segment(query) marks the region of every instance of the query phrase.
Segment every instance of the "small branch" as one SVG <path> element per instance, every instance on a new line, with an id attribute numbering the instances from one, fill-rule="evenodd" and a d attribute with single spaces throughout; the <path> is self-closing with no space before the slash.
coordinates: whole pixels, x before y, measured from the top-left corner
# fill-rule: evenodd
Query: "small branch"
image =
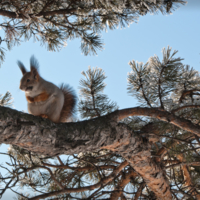
<path id="1" fill-rule="evenodd" d="M 103 185 L 104 185 L 113 180 L 122 169 L 128 165 L 128 163 L 129 162 L 125 161 L 119 165 L 109 176 L 103 179 L 98 183 L 93 185 L 79 188 L 68 188 L 61 190 L 53 192 L 52 192 L 45 194 L 39 195 L 32 198 L 29 198 L 29 200 L 37 200 L 44 199 L 48 197 L 50 197 L 67 193 L 82 192 L 90 190 L 93 190 L 102 186 Z"/>
<path id="2" fill-rule="evenodd" d="M 59 181 L 58 182 L 56 178 L 50 169 L 46 167 L 42 166 L 39 167 L 47 170 L 48 170 L 51 177 L 58 186 L 62 189 L 66 188 L 63 186 L 62 185 Z"/>
<path id="3" fill-rule="evenodd" d="M 158 92 L 160 103 L 161 110 L 162 108 L 164 111 L 164 106 L 162 100 L 162 92 L 161 83 L 162 85 L 161 79 L 162 73 L 163 73 L 165 68 L 167 67 L 165 66 L 163 66 L 162 70 L 161 70 L 158 82 Z"/>
<path id="4" fill-rule="evenodd" d="M 60 165 L 63 165 L 64 167 L 64 164 L 60 158 L 59 156 L 56 156 L 60 163 Z M 44 163 L 43 162 L 43 164 L 44 164 Z"/>
<path id="5" fill-rule="evenodd" d="M 175 113 L 181 110 L 189 108 L 200 108 L 200 105 L 186 105 L 188 106 L 183 106 L 176 109 L 174 109 L 170 112 L 172 113 Z"/>
<path id="6" fill-rule="evenodd" d="M 178 163 L 164 167 L 167 168 L 165 169 L 179 166 L 181 166 L 181 167 L 185 165 L 190 166 L 200 166 L 200 162 L 189 162 L 191 163 L 184 162 L 180 162 L 182 163 Z M 178 162 L 177 160 L 176 162 Z"/>
<path id="7" fill-rule="evenodd" d="M 139 79 L 140 83 L 140 88 L 142 89 L 142 93 L 143 97 L 149 106 L 152 107 L 151 104 L 145 94 L 143 85 L 141 76 Z M 138 73 L 138 75 L 139 75 L 139 74 Z"/>
<path id="8" fill-rule="evenodd" d="M 130 182 L 131 178 L 138 176 L 139 175 L 135 172 L 131 170 L 130 172 L 126 173 L 124 177 L 122 175 L 121 179 L 118 184 L 114 191 L 112 193 L 110 197 L 110 200 L 115 200 L 119 198 L 122 194 L 123 192 L 123 188 Z"/>
<path id="9" fill-rule="evenodd" d="M 78 172 L 86 171 L 90 170 L 94 170 L 95 168 L 94 166 L 78 167 L 71 167 L 68 165 L 54 165 L 42 162 L 43 165 L 50 167 L 62 169 L 69 169 L 74 170 Z M 114 169 L 117 167 L 113 165 L 102 165 L 97 167 L 102 170 L 110 169 Z"/>
<path id="10" fill-rule="evenodd" d="M 200 94 L 195 93 L 197 94 L 195 94 L 193 93 L 197 91 L 200 92 L 200 90 L 196 89 L 192 89 L 194 90 L 184 90 L 179 100 L 179 101 L 181 104 L 184 98 L 186 97 L 184 96 L 190 95 L 192 99 L 193 94 L 194 95 L 200 95 Z"/>
<path id="11" fill-rule="evenodd" d="M 141 183 L 138 189 L 138 190 L 135 195 L 134 200 L 139 200 L 137 199 L 141 196 L 143 188 L 144 188 L 145 184 L 144 182 L 142 183 Z"/>
<path id="12" fill-rule="evenodd" d="M 11 178 L 11 179 L 6 185 L 4 188 L 3 190 L 2 188 L 2 192 L 0 194 L 0 199 L 4 193 L 9 187 L 9 186 L 13 180 L 15 178 Z"/>

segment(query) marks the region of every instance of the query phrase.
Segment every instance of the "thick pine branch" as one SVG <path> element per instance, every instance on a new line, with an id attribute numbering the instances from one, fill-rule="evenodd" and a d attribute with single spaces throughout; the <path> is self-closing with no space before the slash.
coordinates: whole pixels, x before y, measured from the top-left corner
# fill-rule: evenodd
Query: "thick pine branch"
<path id="1" fill-rule="evenodd" d="M 44 119 L 3 107 L 0 107 L 0 132 L 1 136 L 0 143 L 6 143 L 20 146 L 36 153 L 52 156 L 63 154 L 75 154 L 80 152 L 93 151 L 99 149 L 107 149 L 119 154 L 125 158 L 138 174 L 140 174 L 151 190 L 155 193 L 158 198 L 165 199 L 172 199 L 169 184 L 164 174 L 165 174 L 162 168 L 152 160 L 150 150 L 151 148 L 148 141 L 143 140 L 143 138 L 134 133 L 134 131 L 124 124 L 118 123 L 119 120 L 129 116 L 149 116 L 172 124 L 197 135 L 200 135 L 199 126 L 193 124 L 189 121 L 178 117 L 171 113 L 154 108 L 142 108 L 138 107 L 115 111 L 109 115 L 82 122 L 62 124 L 55 124 L 50 121 Z"/>
<path id="2" fill-rule="evenodd" d="M 77 123 L 55 124 L 48 120 L 44 119 L 3 107 L 0 107 L 0 143 L 13 144 L 24 148 L 36 153 L 43 154 L 50 156 L 53 156 L 61 154 L 76 154 L 81 152 L 92 151 L 99 149 L 108 149 L 124 157 L 139 175 L 140 174 L 151 190 L 155 193 L 158 198 L 169 200 L 172 198 L 168 181 L 165 176 L 164 170 L 152 160 L 150 150 L 151 148 L 147 140 L 145 140 L 126 125 L 117 122 L 119 111 L 114 112 L 106 116 L 101 117 L 86 121 L 78 122 Z"/>
<path id="3" fill-rule="evenodd" d="M 193 124 L 189 121 L 178 117 L 166 111 L 162 111 L 155 108 L 142 108 L 138 107 L 115 111 L 109 115 L 82 122 L 62 124 L 55 124 L 50 121 L 44 119 L 3 107 L 0 107 L 0 132 L 1 136 L 0 143 L 4 143 L 16 145 L 37 153 L 52 156 L 63 154 L 73 154 L 100 149 L 107 149 L 123 156 L 136 171 L 137 173 L 141 175 L 151 190 L 155 193 L 157 197 L 164 199 L 171 199 L 171 194 L 169 184 L 164 174 L 165 174 L 162 168 L 152 160 L 150 150 L 151 148 L 148 141 L 145 140 L 137 134 L 125 124 L 118 123 L 118 121 L 128 116 L 149 116 L 172 124 L 197 135 L 200 135 L 199 126 Z M 65 190 L 65 192 L 71 192 L 71 190 Z"/>

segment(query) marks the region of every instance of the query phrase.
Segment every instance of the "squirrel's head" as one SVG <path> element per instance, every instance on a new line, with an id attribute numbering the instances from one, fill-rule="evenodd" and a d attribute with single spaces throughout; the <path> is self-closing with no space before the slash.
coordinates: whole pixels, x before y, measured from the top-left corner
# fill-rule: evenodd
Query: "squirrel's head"
<path id="1" fill-rule="evenodd" d="M 37 88 L 39 81 L 40 77 L 38 71 L 39 65 L 36 59 L 35 59 L 33 55 L 30 60 L 30 72 L 27 72 L 26 68 L 25 67 L 22 62 L 18 61 L 17 63 L 23 75 L 23 76 L 20 82 L 20 89 L 26 92 L 30 92 Z"/>

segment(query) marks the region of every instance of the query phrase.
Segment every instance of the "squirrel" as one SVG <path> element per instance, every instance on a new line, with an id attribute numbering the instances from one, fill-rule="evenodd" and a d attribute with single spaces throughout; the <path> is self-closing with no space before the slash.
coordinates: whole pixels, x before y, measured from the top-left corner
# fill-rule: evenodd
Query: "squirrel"
<path id="1" fill-rule="evenodd" d="M 30 72 L 27 72 L 25 67 L 21 61 L 17 61 L 17 63 L 23 75 L 23 76 L 20 82 L 20 89 L 25 92 L 26 99 L 28 103 L 28 112 L 36 116 L 40 116 L 44 118 L 47 118 L 56 123 L 65 122 L 74 114 L 76 102 L 76 97 L 73 90 L 70 86 L 62 84 L 60 87 L 58 87 L 52 83 L 45 80 L 40 76 L 38 71 L 39 67 L 38 62 L 33 55 L 30 59 Z"/>

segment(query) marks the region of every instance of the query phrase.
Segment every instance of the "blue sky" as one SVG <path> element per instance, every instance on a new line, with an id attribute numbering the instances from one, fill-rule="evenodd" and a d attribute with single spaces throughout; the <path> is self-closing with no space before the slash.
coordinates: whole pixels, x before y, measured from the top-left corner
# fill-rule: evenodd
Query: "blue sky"
<path id="1" fill-rule="evenodd" d="M 80 49 L 80 40 L 76 40 L 68 41 L 68 45 L 59 52 L 48 52 L 45 47 L 40 46 L 39 42 L 34 43 L 32 40 L 23 43 L 19 46 L 14 47 L 11 51 L 6 51 L 6 59 L 0 70 L 0 93 L 4 93 L 8 90 L 12 93 L 14 100 L 14 109 L 27 111 L 27 105 L 24 92 L 19 90 L 19 82 L 22 76 L 21 72 L 16 63 L 17 59 L 21 61 L 29 68 L 29 62 L 31 55 L 35 55 L 40 64 L 40 73 L 43 78 L 56 84 L 67 83 L 73 87 L 78 95 L 79 80 L 82 78 L 81 71 L 88 69 L 88 66 L 102 68 L 108 78 L 106 80 L 107 86 L 104 92 L 109 95 L 110 99 L 117 102 L 120 108 L 126 108 L 136 106 L 136 100 L 127 94 L 127 73 L 131 71 L 128 62 L 133 59 L 139 61 L 146 62 L 150 56 L 156 55 L 161 56 L 161 49 L 169 45 L 175 50 L 179 51 L 178 55 L 186 60 L 182 61 L 198 70 L 200 62 L 200 25 L 199 27 L 200 12 L 195 8 L 194 4 L 190 4 L 191 0 L 188 5 L 176 11 L 171 15 L 165 16 L 161 14 L 140 17 L 138 24 L 134 23 L 128 28 L 124 29 L 108 30 L 108 32 L 102 34 L 102 38 L 105 44 L 103 51 L 99 51 L 97 56 L 84 56 Z"/>
<path id="2" fill-rule="evenodd" d="M 19 46 L 14 47 L 11 51 L 6 51 L 6 59 L 0 70 L 0 94 L 4 93 L 8 90 L 12 93 L 14 100 L 14 109 L 27 111 L 27 104 L 25 98 L 24 92 L 19 90 L 19 82 L 22 76 L 21 72 L 15 62 L 20 59 L 29 69 L 29 60 L 32 54 L 37 58 L 40 64 L 40 73 L 43 78 L 56 84 L 67 83 L 73 87 L 78 95 L 79 80 L 82 78 L 81 71 L 88 69 L 88 66 L 102 68 L 108 78 L 106 80 L 107 85 L 105 92 L 112 100 L 117 102 L 120 108 L 126 108 L 136 106 L 136 100 L 127 94 L 127 73 L 131 71 L 128 62 L 133 59 L 139 61 L 146 62 L 150 56 L 156 55 L 161 56 L 161 49 L 169 45 L 175 50 L 179 50 L 178 56 L 183 57 L 185 63 L 190 65 L 198 70 L 200 62 L 200 39 L 199 41 L 200 30 L 199 21 L 200 17 L 200 13 L 194 4 L 190 1 L 187 6 L 183 7 L 176 11 L 172 15 L 164 16 L 161 14 L 140 17 L 138 24 L 134 23 L 128 28 L 124 29 L 108 30 L 108 32 L 102 34 L 102 38 L 105 44 L 103 51 L 99 51 L 97 56 L 85 56 L 81 53 L 80 46 L 80 40 L 76 40 L 68 41 L 68 45 L 59 52 L 48 52 L 45 47 L 40 46 L 39 42 L 34 43 L 32 40 L 23 43 Z M 1 29 L 0 34 L 3 34 Z"/>
<path id="3" fill-rule="evenodd" d="M 24 92 L 19 90 L 19 83 L 22 75 L 15 61 L 19 60 L 23 62 L 28 69 L 31 55 L 35 55 L 40 64 L 40 73 L 43 78 L 56 84 L 67 83 L 73 87 L 78 95 L 79 80 L 82 78 L 81 71 L 88 69 L 88 66 L 95 67 L 99 67 L 104 70 L 107 77 L 105 81 L 107 85 L 105 92 L 111 100 L 116 101 L 120 109 L 137 106 L 136 100 L 127 94 L 127 73 L 131 71 L 128 62 L 133 59 L 139 61 L 146 62 L 150 56 L 157 54 L 162 60 L 161 51 L 163 47 L 171 46 L 173 50 L 177 50 L 180 52 L 177 55 L 185 59 L 183 62 L 189 65 L 200 72 L 200 27 L 199 23 L 200 15 L 200 1 L 190 0 L 187 5 L 172 13 L 172 15 L 164 16 L 162 14 L 152 15 L 147 15 L 140 18 L 138 24 L 134 23 L 128 28 L 124 29 L 108 30 L 108 32 L 102 34 L 102 38 L 105 44 L 103 51 L 99 51 L 97 56 L 85 56 L 81 53 L 79 40 L 68 41 L 68 45 L 59 52 L 49 52 L 37 42 L 36 44 L 31 40 L 13 48 L 12 50 L 6 52 L 6 59 L 0 70 L 0 94 L 4 94 L 8 90 L 12 93 L 14 104 L 14 108 L 20 111 L 27 111 L 27 104 Z M 5 145 L 1 149 L 6 150 Z M 4 197 L 1 199 L 8 199 L 8 197 Z M 0 35 L 3 35 L 2 29 Z"/>

